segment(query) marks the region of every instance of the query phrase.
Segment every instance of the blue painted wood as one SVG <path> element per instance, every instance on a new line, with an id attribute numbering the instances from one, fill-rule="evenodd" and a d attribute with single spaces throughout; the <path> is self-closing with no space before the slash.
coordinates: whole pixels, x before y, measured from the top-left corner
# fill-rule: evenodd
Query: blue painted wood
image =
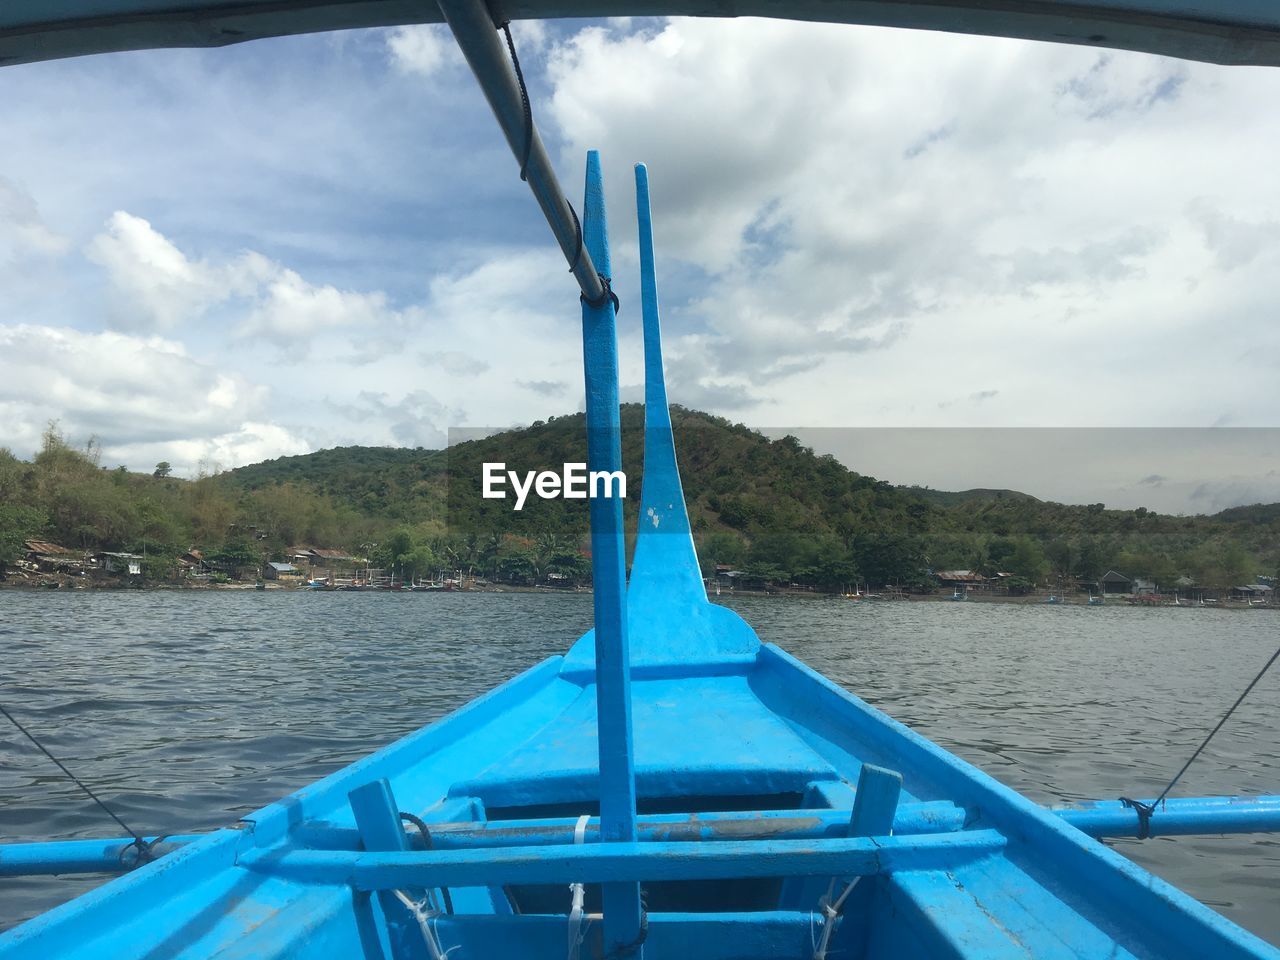
<path id="1" fill-rule="evenodd" d="M 348 798 L 363 847 L 367 851 L 406 852 L 409 848 L 408 840 L 402 827 L 395 798 L 388 779 L 380 778 L 349 792 Z M 376 947 L 375 957 L 381 955 L 389 960 L 397 953 L 392 945 L 398 938 L 393 936 L 390 925 L 408 926 L 414 921 L 406 906 L 391 891 L 383 889 L 377 893 L 378 909 L 368 900 L 357 897 L 357 907 L 366 930 L 365 937 L 369 948 Z M 423 897 L 423 888 L 406 886 L 406 893 L 416 900 Z"/>
<path id="2" fill-rule="evenodd" d="M 806 840 L 623 843 L 613 842 L 581 846 L 513 847 L 483 850 L 414 851 L 405 853 L 364 853 L 340 851 L 279 853 L 256 851 L 241 858 L 241 866 L 257 873 L 309 883 L 350 884 L 361 890 L 383 890 L 414 886 L 469 886 L 494 880 L 514 884 L 617 883 L 656 880 L 712 880 L 739 877 L 819 876 L 864 876 L 903 870 L 944 870 L 998 853 L 1008 841 L 996 830 L 974 830 L 954 833 L 900 837 L 863 837 L 833 838 L 821 844 Z"/>
<path id="3" fill-rule="evenodd" d="M 850 827 L 843 808 L 714 812 L 639 816 L 637 823 L 637 840 L 709 840 L 752 837 L 815 838 L 843 835 Z M 1166 799 L 1151 823 L 1152 836 L 1217 835 L 1280 832 L 1280 795 Z M 0 844 L 0 876 L 49 875 L 124 871 L 135 866 L 126 849 L 133 841 L 123 838 Z M 433 823 L 432 832 L 437 849 L 572 843 L 576 818 L 544 818 L 514 821 Z M 1080 831 L 1097 838 L 1137 836 L 1137 813 L 1117 801 L 1099 801 L 1048 810 Z M 898 805 L 891 829 L 896 835 L 956 831 L 963 827 L 967 813 L 948 800 Z M 359 832 L 333 823 L 312 820 L 299 826 L 296 835 L 306 846 L 318 849 L 354 850 L 360 847 Z M 167 835 L 155 850 L 161 856 L 206 838 L 206 834 Z M 599 842 L 599 817 L 591 818 L 586 829 L 586 843 Z"/>
<path id="4" fill-rule="evenodd" d="M 628 634 L 633 675 L 673 668 L 701 670 L 713 664 L 722 667 L 752 663 L 760 644 L 753 630 L 734 611 L 708 602 L 695 549 L 679 473 L 665 380 L 648 173 L 644 164 L 635 165 L 641 275 L 641 304 L 645 369 L 645 465 L 635 552 L 628 589 Z M 589 634 L 567 654 L 564 676 L 581 678 L 590 672 L 593 652 Z"/>
<path id="5" fill-rule="evenodd" d="M 892 830 L 903 781 L 899 772 L 870 764 L 863 764 L 860 773 L 849 828 L 849 836 L 864 837 L 888 836 Z"/>
<path id="6" fill-rule="evenodd" d="M 753 838 L 796 839 L 845 836 L 849 830 L 849 814 L 847 809 L 789 810 L 703 812 L 695 814 L 642 815 L 637 820 L 637 839 L 642 842 L 665 842 L 710 841 Z M 551 845 L 572 843 L 577 820 L 549 818 L 476 824 L 442 824 L 432 830 L 438 850 L 510 845 Z M 955 832 L 964 826 L 965 811 L 945 801 L 899 805 L 892 822 L 893 833 L 900 835 Z M 585 843 L 599 843 L 599 818 L 590 818 L 585 829 Z"/>
<path id="7" fill-rule="evenodd" d="M 963 799 L 984 828 L 1015 838 L 1007 847 L 952 870 L 968 896 L 954 897 L 908 880 L 937 866 L 915 861 L 871 886 L 892 890 L 898 909 L 874 910 L 852 901 L 838 935 L 860 930 L 873 934 L 868 943 L 893 945 L 861 954 L 874 957 L 978 957 L 992 925 L 1011 925 L 1035 956 L 1054 956 L 1055 943 L 1082 944 L 1080 956 L 1100 955 L 1086 948 L 1108 937 L 1114 956 L 1276 958 L 1278 952 L 1131 865 L 1132 881 L 1117 872 L 1106 850 L 1064 823 L 1055 832 L 1051 816 L 768 646 L 748 680 L 755 699 L 734 695 L 703 715 L 697 711 L 717 684 L 742 684 L 741 676 L 636 683 L 641 745 L 659 716 L 692 717 L 683 747 L 697 751 L 703 734 L 722 727 L 767 730 L 753 726 L 756 713 L 782 721 L 853 783 L 862 764 L 891 754 L 904 775 L 903 797 Z M 309 810 L 354 831 L 346 793 L 369 779 L 344 773 L 274 807 L 296 818 L 280 839 L 253 848 L 251 826 L 223 843 L 210 836 L 0 938 L 0 957 L 39 960 L 55 956 L 127 958 L 178 954 L 193 957 L 220 955 L 293 958 L 365 952 L 360 901 L 348 885 L 314 884 L 245 867 L 256 859 L 288 858 Z M 475 776 L 484 766 L 503 767 L 532 751 L 543 756 L 542 775 L 555 773 L 558 753 L 529 738 L 571 705 L 554 660 L 476 707 L 428 728 L 430 749 L 422 751 L 422 733 L 363 762 L 362 769 L 389 769 L 399 804 L 430 816 L 440 797 L 439 784 Z M 720 928 L 726 946 L 752 941 L 730 909 Z M 437 808 L 450 819 L 467 809 L 484 815 L 471 798 L 459 797 Z M 500 954 L 524 959 L 541 956 L 514 934 Z M 773 959 L 807 956 L 776 942 Z M 718 787 L 731 793 L 737 773 L 730 771 Z M 788 914 L 808 923 L 812 905 Z M 536 861 L 550 848 L 542 847 L 521 858 Z"/>
<path id="8" fill-rule="evenodd" d="M 131 869 L 138 864 L 137 852 L 132 839 L 111 838 L 12 844 L 0 844 L 0 877 L 103 872 L 120 872 Z M 155 857 L 165 856 L 188 844 L 204 838 L 202 834 L 168 836 L 150 849 Z M 146 842 L 153 844 L 157 837 L 143 837 Z"/>
<path id="9" fill-rule="evenodd" d="M 961 805 L 982 811 L 976 825 L 996 825 L 1017 841 L 1006 854 L 1010 883 L 1022 875 L 1021 862 L 1036 864 L 1035 869 L 1052 862 L 1060 899 L 1064 889 L 1074 890 L 1075 909 L 1084 909 L 1099 922 L 1135 932 L 1128 934 L 1157 956 L 1247 956 L 1280 959 L 1280 952 L 1103 845 L 1081 841 L 1079 832 L 1047 811 L 855 697 L 772 644 L 761 648 L 761 670 L 754 685 L 766 706 L 787 711 L 793 722 L 811 729 L 815 737 L 858 743 L 861 754 L 871 759 L 892 756 L 901 769 L 912 771 L 904 786 L 912 792 L 948 796 Z M 813 685 L 803 687 L 797 683 L 797 671 L 807 676 Z"/>
<path id="10" fill-rule="evenodd" d="M 388 780 L 381 778 L 349 792 L 348 797 L 364 848 L 370 851 L 408 851 L 409 844 L 398 814 L 398 809 Z"/>
<path id="11" fill-rule="evenodd" d="M 657 956 L 693 960 L 741 960 L 777 957 L 811 958 L 811 923 L 809 917 L 791 912 L 758 911 L 715 914 L 657 913 L 650 917 L 646 948 Z M 565 960 L 564 918 L 529 916 L 505 920 L 487 917 L 469 917 L 441 920 L 440 928 L 443 941 L 457 947 L 460 960 L 473 957 L 495 958 L 509 955 L 512 942 L 520 942 L 521 955 L 540 960 Z M 590 926 L 580 955 L 585 959 L 602 955 L 595 928 Z"/>
<path id="12" fill-rule="evenodd" d="M 1150 836 L 1200 835 L 1263 832 L 1280 832 L 1280 796 L 1234 796 L 1236 797 L 1168 798 L 1157 808 L 1150 821 Z M 1117 801 L 1101 801 L 1067 808 L 1054 808 L 1050 811 L 1079 830 L 1093 837 L 1138 836 L 1139 829 L 1137 812 Z"/>
<path id="13" fill-rule="evenodd" d="M 645 377 L 645 460 L 638 533 L 630 586 L 632 601 L 642 605 L 684 609 L 705 604 L 707 598 L 694 546 L 677 463 L 663 365 L 652 220 L 647 167 L 643 164 L 634 165 L 639 242 Z"/>
<path id="14" fill-rule="evenodd" d="M 622 502 L 620 497 L 590 496 L 589 501 L 592 555 L 595 665 L 601 834 L 605 841 L 631 842 L 636 838 L 636 792 L 631 714 L 625 548 Z M 586 414 L 589 471 L 611 474 L 622 470 L 615 307 L 610 302 L 595 306 L 582 300 L 584 370 L 586 382 Z M 582 226 L 584 243 L 602 274 L 607 277 L 611 269 L 602 172 L 598 150 L 588 152 Z M 611 951 L 638 940 L 642 925 L 641 893 L 637 884 L 609 884 L 603 891 L 607 951 Z"/>

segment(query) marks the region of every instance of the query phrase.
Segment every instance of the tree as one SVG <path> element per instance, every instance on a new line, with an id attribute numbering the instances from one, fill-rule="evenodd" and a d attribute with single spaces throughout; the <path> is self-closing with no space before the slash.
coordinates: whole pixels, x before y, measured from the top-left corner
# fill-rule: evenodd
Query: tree
<path id="1" fill-rule="evenodd" d="M 1091 537 L 1086 537 L 1078 544 L 1078 557 L 1076 563 L 1076 571 L 1083 578 L 1095 580 L 1101 577 L 1106 571 L 1108 564 L 1108 560 L 1105 549 L 1099 541 Z"/>
<path id="2" fill-rule="evenodd" d="M 553 554 L 548 564 L 548 572 L 567 577 L 576 584 L 590 579 L 591 571 L 590 561 L 579 552 L 566 549 Z"/>
<path id="3" fill-rule="evenodd" d="M 237 579 L 244 569 L 257 567 L 261 559 L 253 545 L 245 540 L 241 539 L 229 541 L 220 548 L 210 553 L 207 558 L 210 563 L 228 572 Z"/>
<path id="4" fill-rule="evenodd" d="M 172 469 L 171 464 L 167 461 L 160 461 L 156 466 L 152 476 L 158 479 L 170 477 Z"/>
<path id="5" fill-rule="evenodd" d="M 1249 573 L 1249 559 L 1247 553 L 1238 542 L 1229 542 L 1223 547 L 1220 558 L 1220 568 L 1226 581 L 1222 586 L 1231 587 L 1242 585 L 1247 581 L 1252 582 L 1252 578 Z"/>
<path id="6" fill-rule="evenodd" d="M 1009 571 L 1033 584 L 1039 583 L 1045 575 L 1048 564 L 1043 550 L 1038 543 L 1029 537 L 1022 536 L 1014 540 L 1014 548 L 1007 561 Z"/>
<path id="7" fill-rule="evenodd" d="M 5 564 L 11 563 L 22 555 L 24 541 L 39 536 L 42 532 L 45 525 L 45 518 L 39 511 L 22 505 L 0 503 L 0 573 Z"/>
<path id="8" fill-rule="evenodd" d="M 1044 552 L 1054 574 L 1059 578 L 1069 577 L 1078 562 L 1078 556 L 1071 543 L 1060 536 L 1050 541 L 1044 548 Z"/>

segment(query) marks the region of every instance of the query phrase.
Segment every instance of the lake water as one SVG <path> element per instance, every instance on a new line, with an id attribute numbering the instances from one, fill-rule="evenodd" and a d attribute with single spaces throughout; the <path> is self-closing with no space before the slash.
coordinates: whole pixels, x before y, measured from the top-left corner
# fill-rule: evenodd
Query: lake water
<path id="1" fill-rule="evenodd" d="M 591 603 L 587 595 L 294 593 L 271 591 L 0 593 L 0 698 L 131 824 L 146 833 L 198 832 L 221 826 L 437 718 L 551 653 L 561 652 L 590 625 Z M 1156 794 L 1280 642 L 1280 618 L 1267 611 L 902 602 L 877 604 L 743 598 L 732 602 L 765 640 L 777 643 L 867 700 L 1041 803 Z M 1273 943 L 1280 944 L 1280 836 L 1116 841 L 1117 849 Z M 110 836 L 114 825 L 0 717 L 0 840 Z M 1266 677 L 1185 777 L 1174 794 L 1280 793 L 1280 674 Z M 94 886 L 100 878 L 0 879 L 0 929 Z"/>

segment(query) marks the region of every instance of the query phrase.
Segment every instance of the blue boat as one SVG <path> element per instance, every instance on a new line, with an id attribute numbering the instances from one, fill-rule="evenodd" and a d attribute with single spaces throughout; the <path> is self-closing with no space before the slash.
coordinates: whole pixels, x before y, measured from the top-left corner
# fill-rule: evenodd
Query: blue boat
<path id="1" fill-rule="evenodd" d="M 701 579 L 676 460 L 665 387 L 647 170 L 637 165 L 646 413 L 641 522 L 628 579 L 620 499 L 590 499 L 595 627 L 571 646 L 446 718 L 223 829 L 204 835 L 60 841 L 0 846 L 0 876 L 116 872 L 122 876 L 1 936 L 3 960 L 78 958 L 528 958 L 775 960 L 842 958 L 1280 958 L 1280 952 L 1102 844 L 1097 837 L 1280 831 L 1280 796 L 1103 801 L 1067 809 L 1044 809 L 890 718 L 757 636 L 735 612 L 709 602 Z M 526 114 L 488 11 L 478 3 L 450 0 L 440 4 L 486 92 L 581 285 L 589 470 L 620 469 L 616 324 L 600 156 L 589 153 L 580 234 Z M 41 28 L 38 4 L 0 13 L 0 56 L 15 59 L 170 43 L 221 42 L 295 30 L 389 22 L 430 13 L 414 4 L 363 3 L 156 4 L 119 2 L 92 23 L 66 16 Z M 1054 14 L 1063 4 L 1031 4 L 1017 17 L 1008 4 L 939 5 L 828 3 L 822 11 L 835 14 L 1001 32 L 1061 30 L 1068 38 L 1215 57 L 1276 57 L 1277 13 L 1200 23 L 1173 1 L 1132 10 L 1111 2 Z M 560 12 L 594 9 L 571 1 Z"/>

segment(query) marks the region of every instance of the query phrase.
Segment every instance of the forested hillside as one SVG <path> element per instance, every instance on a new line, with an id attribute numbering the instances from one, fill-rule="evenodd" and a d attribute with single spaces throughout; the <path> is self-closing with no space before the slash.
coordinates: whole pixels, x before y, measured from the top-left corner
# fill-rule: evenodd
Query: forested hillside
<path id="1" fill-rule="evenodd" d="M 556 571 L 578 580 L 586 576 L 586 510 L 582 501 L 529 499 L 520 513 L 511 501 L 481 499 L 481 463 L 501 461 L 516 471 L 544 470 L 587 459 L 583 417 L 578 413 L 441 450 L 350 447 L 273 460 L 191 481 L 170 477 L 162 464 L 151 476 L 106 467 L 96 446 L 76 450 L 52 427 L 31 463 L 0 450 L 0 561 L 16 558 L 24 538 L 39 537 L 74 547 L 146 552 L 156 577 L 173 558 L 195 545 L 215 557 L 277 559 L 299 544 L 341 548 L 410 575 L 463 565 L 493 578 L 528 583 Z M 1226 586 L 1273 574 L 1280 563 L 1280 504 L 1234 508 L 1213 517 L 1184 517 L 1043 502 L 1015 491 L 979 490 L 956 493 L 897 487 L 851 471 L 830 457 L 816 456 L 792 437 L 772 441 L 748 428 L 698 412 L 674 408 L 673 420 L 691 520 L 704 564 L 728 564 L 762 580 L 834 589 L 855 583 L 921 585 L 929 569 L 1003 570 L 1031 583 L 1067 578 L 1095 578 L 1110 568 L 1165 584 L 1187 576 L 1204 585 Z M 634 531 L 643 465 L 643 408 L 623 407 L 623 461 L 628 477 L 628 528 Z"/>

